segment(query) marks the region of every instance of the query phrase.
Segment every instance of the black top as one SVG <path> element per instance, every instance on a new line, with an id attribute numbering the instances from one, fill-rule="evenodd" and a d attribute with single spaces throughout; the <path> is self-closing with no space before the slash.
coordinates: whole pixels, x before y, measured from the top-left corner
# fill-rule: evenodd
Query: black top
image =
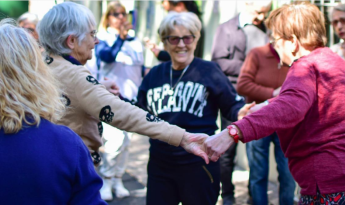
<path id="1" fill-rule="evenodd" d="M 205 133 L 212 136 L 218 128 L 216 122 L 219 109 L 223 116 L 232 121 L 236 121 L 238 111 L 244 104 L 243 98 L 237 95 L 236 91 L 216 63 L 203 60 L 195 57 L 188 69 L 181 78 L 179 82 L 177 82 L 183 72 L 173 70 L 172 75 L 172 84 L 170 81 L 171 61 L 166 62 L 154 67 L 143 80 L 142 84 L 139 88 L 138 99 L 138 106 L 148 111 L 171 124 L 173 124 L 185 129 L 189 132 L 194 133 Z M 175 164 L 187 164 L 202 161 L 202 159 L 186 152 L 182 147 L 175 147 L 163 142 L 156 140 L 150 140 L 151 145 L 150 150 L 151 157 L 157 158 L 164 161 Z M 171 87 L 175 87 L 173 94 L 170 96 L 168 91 Z"/>

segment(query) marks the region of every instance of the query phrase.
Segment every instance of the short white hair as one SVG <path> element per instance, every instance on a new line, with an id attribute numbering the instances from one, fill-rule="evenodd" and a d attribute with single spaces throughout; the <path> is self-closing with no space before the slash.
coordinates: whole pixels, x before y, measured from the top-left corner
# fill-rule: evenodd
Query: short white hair
<path id="1" fill-rule="evenodd" d="M 190 12 L 183 12 L 179 13 L 171 11 L 170 11 L 166 17 L 163 20 L 160 25 L 159 30 L 159 34 L 162 41 L 174 30 L 175 30 L 175 26 L 182 26 L 187 29 L 198 39 L 199 39 L 202 26 L 201 22 L 198 17 L 194 13 Z"/>
<path id="2" fill-rule="evenodd" d="M 66 40 L 69 35 L 73 35 L 77 37 L 80 44 L 92 27 L 96 27 L 96 22 L 94 16 L 90 10 L 86 7 L 80 4 L 75 3 L 71 2 L 64 2 L 56 5 L 45 14 L 43 18 L 39 23 L 37 28 L 40 42 L 45 49 L 48 54 L 54 54 L 58 55 L 65 54 L 69 54 L 73 51 L 66 46 Z"/>
<path id="3" fill-rule="evenodd" d="M 27 12 L 23 14 L 18 18 L 17 22 L 18 20 L 18 24 L 19 24 L 23 21 L 28 20 L 29 22 L 35 24 L 33 25 L 38 25 L 36 24 L 40 21 L 39 20 L 37 15 L 32 13 Z"/>
<path id="4" fill-rule="evenodd" d="M 338 4 L 338 5 L 332 8 L 331 9 L 329 13 L 328 12 L 328 17 L 331 22 L 333 19 L 333 15 L 334 11 L 338 11 L 345 12 L 345 4 Z"/>

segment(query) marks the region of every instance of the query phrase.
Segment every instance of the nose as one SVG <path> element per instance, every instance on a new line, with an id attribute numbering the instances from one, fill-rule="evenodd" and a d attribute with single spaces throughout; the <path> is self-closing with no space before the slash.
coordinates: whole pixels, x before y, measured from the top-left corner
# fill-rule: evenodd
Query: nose
<path id="1" fill-rule="evenodd" d="M 99 40 L 96 36 L 95 41 L 95 45 L 98 44 L 99 44 Z"/>
<path id="2" fill-rule="evenodd" d="M 179 43 L 176 45 L 180 47 L 184 47 L 185 46 L 185 42 L 184 44 L 183 39 L 179 39 Z"/>

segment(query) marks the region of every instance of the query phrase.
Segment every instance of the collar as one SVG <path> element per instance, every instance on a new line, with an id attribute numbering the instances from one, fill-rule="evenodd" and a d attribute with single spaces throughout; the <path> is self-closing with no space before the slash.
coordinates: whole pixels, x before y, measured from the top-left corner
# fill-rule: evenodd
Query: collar
<path id="1" fill-rule="evenodd" d="M 63 58 L 71 63 L 75 65 L 82 65 L 80 62 L 70 55 L 62 55 Z"/>

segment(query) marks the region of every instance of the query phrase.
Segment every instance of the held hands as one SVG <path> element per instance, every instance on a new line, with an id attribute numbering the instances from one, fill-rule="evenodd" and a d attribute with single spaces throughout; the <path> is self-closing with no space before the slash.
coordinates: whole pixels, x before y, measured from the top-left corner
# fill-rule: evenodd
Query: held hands
<path id="1" fill-rule="evenodd" d="M 185 133 L 180 144 L 180 146 L 184 148 L 187 152 L 191 153 L 204 159 L 206 164 L 210 163 L 207 155 L 205 151 L 204 142 L 208 137 L 208 135 L 200 133 L 201 134 L 194 134 L 186 132 Z"/>
<path id="2" fill-rule="evenodd" d="M 234 143 L 234 139 L 228 134 L 228 130 L 226 129 L 224 129 L 224 130 L 217 134 L 209 137 L 205 140 L 204 144 L 206 152 L 208 156 L 211 161 L 216 162 L 223 153 Z"/>
<path id="3" fill-rule="evenodd" d="M 240 120 L 247 115 L 250 114 L 250 112 L 249 114 L 251 108 L 255 106 L 257 104 L 254 102 L 246 104 L 239 110 L 238 115 L 238 120 Z"/>
<path id="4" fill-rule="evenodd" d="M 117 96 L 120 94 L 120 90 L 119 88 L 114 81 L 109 79 L 105 77 L 104 80 L 101 81 L 101 85 L 102 84 L 105 86 L 107 90 Z"/>

